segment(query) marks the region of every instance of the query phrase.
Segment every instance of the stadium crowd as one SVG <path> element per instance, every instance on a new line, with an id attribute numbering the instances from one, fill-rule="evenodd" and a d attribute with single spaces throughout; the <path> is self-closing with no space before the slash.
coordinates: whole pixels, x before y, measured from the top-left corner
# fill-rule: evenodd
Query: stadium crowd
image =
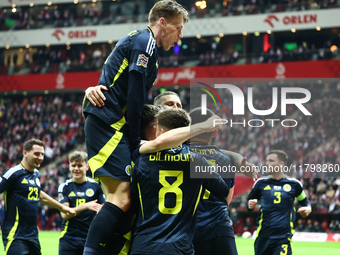
<path id="1" fill-rule="evenodd" d="M 94 3 L 47 5 L 38 5 L 33 8 L 26 6 L 17 6 L 15 10 L 11 7 L 5 7 L 0 9 L 0 31 L 8 30 L 37 29 L 42 28 L 59 27 L 82 26 L 112 24 L 118 24 L 130 22 L 146 22 L 150 3 L 147 1 L 127 1 L 121 2 L 103 1 Z M 208 1 L 207 8 L 201 9 L 190 1 L 183 1 L 183 5 L 189 10 L 190 18 L 203 18 L 225 16 L 230 16 L 256 14 L 273 12 L 296 11 L 300 11 L 314 9 L 320 9 L 335 8 L 339 7 L 339 2 L 332 0 L 315 0 L 311 1 L 295 0 L 283 1 L 279 0 L 275 1 L 261 0 L 238 0 L 232 1 L 220 0 L 218 1 Z"/>
<path id="2" fill-rule="evenodd" d="M 81 95 L 71 94 L 67 93 L 55 96 L 49 95 L 29 96 L 25 97 L 17 95 L 12 97 L 6 96 L 1 98 L 0 105 L 0 128 L 1 132 L 0 143 L 0 173 L 19 163 L 22 155 L 22 143 L 32 137 L 42 140 L 45 144 L 45 159 L 43 164 L 45 165 L 73 149 L 79 144 L 83 144 L 84 140 L 83 128 L 84 122 L 81 113 Z"/>
<path id="3" fill-rule="evenodd" d="M 326 38 L 316 46 L 312 43 L 309 47 L 306 42 L 289 51 L 285 48 L 276 47 L 275 49 L 270 48 L 267 52 L 252 52 L 245 55 L 234 48 L 226 51 L 227 42 L 223 40 L 217 45 L 212 38 L 207 38 L 202 42 L 196 39 L 186 39 L 191 48 L 186 50 L 181 50 L 179 54 L 161 52 L 159 59 L 159 63 L 160 67 L 173 67 L 186 66 L 189 62 L 199 66 L 212 65 L 222 65 L 242 63 L 265 63 L 291 61 L 316 60 L 333 59 L 337 58 L 337 51 L 332 52 L 330 48 L 336 41 Z M 104 62 L 114 46 L 114 44 L 92 44 L 91 46 L 83 45 L 73 46 L 72 44 L 69 51 L 63 46 L 37 47 L 31 50 L 21 49 L 17 51 L 11 48 L 12 53 L 0 52 L 0 74 L 11 74 L 43 73 L 66 72 L 93 71 L 100 71 Z M 22 55 L 19 59 L 18 55 Z"/>

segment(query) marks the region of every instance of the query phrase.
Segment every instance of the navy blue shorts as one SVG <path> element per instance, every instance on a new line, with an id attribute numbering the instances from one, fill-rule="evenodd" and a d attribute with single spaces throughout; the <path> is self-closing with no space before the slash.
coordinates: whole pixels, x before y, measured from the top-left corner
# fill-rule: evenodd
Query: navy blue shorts
<path id="1" fill-rule="evenodd" d="M 60 238 L 62 239 L 59 239 L 59 255 L 82 255 L 83 253 L 84 248 L 85 244 L 85 240 L 69 240 L 64 238 Z"/>
<path id="2" fill-rule="evenodd" d="M 292 250 L 291 243 L 287 238 L 285 239 L 273 239 L 257 238 L 254 245 L 255 251 L 255 255 L 292 255 Z"/>
<path id="3" fill-rule="evenodd" d="M 100 251 L 90 247 L 85 247 L 84 250 L 86 254 L 92 254 L 111 255 L 130 255 L 131 241 L 124 238 L 123 236 L 119 235 L 114 235 L 111 240 L 110 243 L 106 244 Z M 64 254 L 60 254 L 58 255 L 62 255 Z"/>
<path id="4" fill-rule="evenodd" d="M 130 254 L 131 242 L 131 241 L 124 238 L 123 236 L 119 235 L 114 235 L 112 240 L 113 241 L 106 245 L 106 246 L 104 250 L 103 255 L 125 255 Z"/>
<path id="5" fill-rule="evenodd" d="M 25 240 L 23 239 L 13 239 L 15 240 L 11 243 L 6 255 L 41 255 L 41 249 L 40 244 L 38 239 Z"/>
<path id="6" fill-rule="evenodd" d="M 195 255 L 238 255 L 237 249 L 236 248 L 235 237 L 227 236 L 223 236 L 225 237 L 218 237 L 207 241 L 203 241 L 195 243 L 194 242 Z"/>
<path id="7" fill-rule="evenodd" d="M 110 126 L 95 115 L 89 114 L 86 119 L 84 130 L 85 134 L 86 146 L 89 160 L 88 162 L 93 175 L 93 178 L 98 181 L 102 176 L 108 176 L 121 181 L 130 181 L 131 167 L 131 154 L 130 143 L 125 131 L 126 125 L 123 124 L 126 122 L 118 122 Z"/>

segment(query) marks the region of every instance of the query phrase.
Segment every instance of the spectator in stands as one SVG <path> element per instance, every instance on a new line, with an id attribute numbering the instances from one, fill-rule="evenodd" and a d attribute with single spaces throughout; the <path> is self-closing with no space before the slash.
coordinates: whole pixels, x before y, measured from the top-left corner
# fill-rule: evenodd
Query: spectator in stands
<path id="1" fill-rule="evenodd" d="M 303 232 L 305 231 L 304 220 L 300 219 L 299 219 L 295 228 L 296 231 L 299 232 Z"/>
<path id="2" fill-rule="evenodd" d="M 332 188 L 334 187 L 330 185 L 327 189 L 326 194 L 325 192 L 326 197 L 331 198 L 334 196 L 335 192 L 336 191 Z"/>
<path id="3" fill-rule="evenodd" d="M 55 218 L 53 222 L 52 223 L 52 230 L 59 231 L 61 230 L 62 224 L 62 218 L 60 214 L 61 213 L 56 213 L 55 216 Z"/>
<path id="4" fill-rule="evenodd" d="M 235 207 L 231 208 L 230 214 L 230 218 L 233 222 L 234 224 L 238 222 L 240 218 L 238 213 Z"/>
<path id="5" fill-rule="evenodd" d="M 250 232 L 252 231 L 253 223 L 251 221 L 250 217 L 247 217 L 243 228 L 243 231 L 246 232 L 246 231 Z"/>
<path id="6" fill-rule="evenodd" d="M 324 231 L 320 224 L 318 220 L 315 220 L 315 221 L 312 228 L 312 232 L 324 232 Z"/>
<path id="7" fill-rule="evenodd" d="M 41 229 L 44 230 L 45 230 L 47 221 L 48 221 L 48 206 L 46 205 L 44 205 L 42 209 L 40 211 L 40 215 Z"/>
<path id="8" fill-rule="evenodd" d="M 305 232 L 313 232 L 313 226 L 312 221 L 313 220 L 309 219 L 307 220 L 307 224 L 305 228 Z"/>
<path id="9" fill-rule="evenodd" d="M 340 233 L 340 229 L 339 222 L 338 220 L 333 220 L 335 219 L 331 220 L 331 221 L 329 225 L 329 231 L 327 232 L 332 233 Z"/>

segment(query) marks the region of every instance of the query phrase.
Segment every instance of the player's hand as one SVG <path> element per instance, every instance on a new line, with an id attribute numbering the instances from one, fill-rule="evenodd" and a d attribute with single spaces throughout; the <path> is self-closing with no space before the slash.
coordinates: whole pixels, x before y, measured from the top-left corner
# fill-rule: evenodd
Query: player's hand
<path id="1" fill-rule="evenodd" d="M 213 115 L 202 124 L 204 124 L 204 128 L 206 131 L 207 132 L 213 132 L 213 131 L 221 129 L 223 127 L 223 123 L 220 117 L 216 115 Z"/>
<path id="2" fill-rule="evenodd" d="M 242 170 L 244 175 L 248 177 L 253 178 L 254 183 L 258 178 L 257 169 L 255 165 L 249 162 L 248 162 L 246 157 L 244 157 L 241 162 L 240 164 L 241 170 Z"/>
<path id="3" fill-rule="evenodd" d="M 76 214 L 75 210 L 67 206 L 63 205 L 62 206 L 60 210 L 62 212 L 67 215 L 71 215 L 76 216 Z"/>
<path id="4" fill-rule="evenodd" d="M 306 206 L 304 207 L 300 207 L 297 212 L 300 213 L 301 216 L 303 217 L 307 217 L 311 212 L 312 211 L 310 206 Z"/>
<path id="5" fill-rule="evenodd" d="M 258 201 L 257 199 L 250 199 L 248 202 L 248 208 L 251 210 L 253 210 L 255 207 Z"/>
<path id="6" fill-rule="evenodd" d="M 88 210 L 98 212 L 102 207 L 102 205 L 97 203 L 97 199 L 86 203 L 86 204 Z"/>
<path id="7" fill-rule="evenodd" d="M 88 98 L 92 105 L 96 106 L 101 107 L 105 105 L 104 100 L 105 102 L 106 98 L 103 93 L 102 90 L 103 90 L 107 91 L 108 89 L 106 86 L 102 85 L 97 85 L 99 86 L 91 87 L 87 88 L 85 92 L 87 98 Z"/>

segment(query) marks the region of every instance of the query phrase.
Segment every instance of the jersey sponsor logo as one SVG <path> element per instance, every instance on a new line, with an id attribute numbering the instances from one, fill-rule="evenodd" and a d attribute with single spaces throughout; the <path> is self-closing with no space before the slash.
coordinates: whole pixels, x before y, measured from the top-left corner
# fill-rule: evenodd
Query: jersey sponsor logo
<path id="1" fill-rule="evenodd" d="M 146 68 L 147 68 L 148 60 L 149 58 L 147 57 L 143 54 L 139 54 L 137 61 L 137 66 L 142 66 Z"/>
<path id="2" fill-rule="evenodd" d="M 34 180 L 29 180 L 29 183 L 33 185 L 35 185 L 35 184 Z"/>
<path id="3" fill-rule="evenodd" d="M 86 194 L 88 197 L 92 197 L 94 194 L 94 190 L 92 189 L 88 189 L 86 190 Z"/>
<path id="4" fill-rule="evenodd" d="M 59 192 L 58 197 L 59 202 L 63 200 L 64 198 L 62 193 L 60 193 Z"/>
<path id="5" fill-rule="evenodd" d="M 127 165 L 125 169 L 126 174 L 129 176 L 131 175 L 131 171 L 132 169 L 131 165 Z"/>
<path id="6" fill-rule="evenodd" d="M 77 192 L 77 196 L 80 197 L 86 196 L 85 195 L 85 193 L 83 192 Z"/>
<path id="7" fill-rule="evenodd" d="M 72 191 L 71 191 L 68 196 L 69 197 L 75 197 L 76 196 L 74 192 Z"/>
<path id="8" fill-rule="evenodd" d="M 285 184 L 283 187 L 284 191 L 288 192 L 291 191 L 291 186 L 289 184 Z"/>
<path id="9" fill-rule="evenodd" d="M 40 182 L 39 178 L 36 178 L 36 183 L 40 188 Z"/>
<path id="10" fill-rule="evenodd" d="M 281 190 L 283 188 L 280 186 L 274 186 L 274 188 L 273 186 L 274 190 Z"/>
<path id="11" fill-rule="evenodd" d="M 21 183 L 24 184 L 28 184 L 28 181 L 24 178 Z"/>
<path id="12" fill-rule="evenodd" d="M 264 189 L 265 190 L 271 190 L 271 188 L 268 184 Z"/>

